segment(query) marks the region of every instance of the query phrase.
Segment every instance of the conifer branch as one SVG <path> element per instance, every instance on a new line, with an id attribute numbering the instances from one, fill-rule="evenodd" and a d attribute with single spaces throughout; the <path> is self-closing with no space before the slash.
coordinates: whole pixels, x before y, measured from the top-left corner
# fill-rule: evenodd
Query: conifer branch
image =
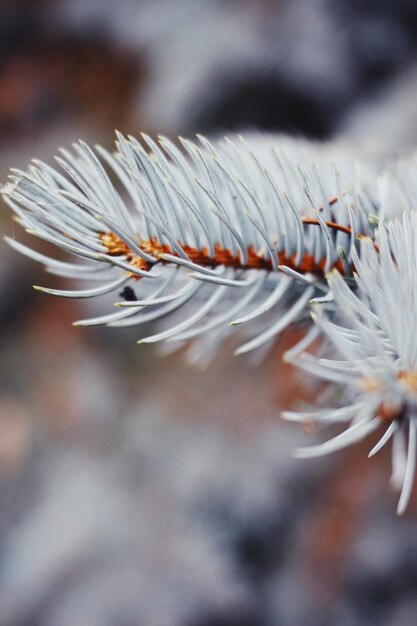
<path id="1" fill-rule="evenodd" d="M 75 257 L 73 261 L 58 260 L 7 237 L 8 243 L 17 251 L 43 264 L 50 274 L 92 283 L 92 287 L 67 290 L 36 287 L 40 291 L 59 297 L 86 298 L 113 294 L 116 311 L 74 323 L 80 326 L 138 326 L 179 313 L 167 327 L 162 325 L 139 342 L 194 342 L 189 353 L 194 361 L 202 361 L 215 352 L 234 325 L 243 330 L 247 340 L 235 352 L 239 354 L 270 345 L 287 326 L 300 321 L 308 325 L 306 335 L 285 356 L 300 368 L 342 390 L 341 403 L 330 408 L 286 412 L 283 416 L 292 421 L 347 424 L 346 431 L 318 446 L 298 451 L 298 456 L 316 456 L 346 447 L 383 427 L 385 432 L 369 453 L 373 455 L 393 439 L 393 482 L 401 491 L 398 512 L 403 513 L 411 495 L 417 455 L 417 345 L 415 334 L 417 303 L 417 206 L 416 160 L 400 162 L 380 174 L 377 162 L 362 168 L 348 152 L 329 146 L 308 145 L 294 140 L 238 137 L 212 142 L 201 136 L 196 142 L 180 139 L 181 148 L 162 136 L 157 142 L 143 134 L 143 142 L 117 134 L 116 153 L 80 142 L 71 151 L 61 150 L 57 168 L 35 160 L 27 172 L 13 171 L 9 183 L 2 188 L 2 194 L 16 215 L 16 219 L 28 232 Z M 321 336 L 328 340 L 313 354 L 307 353 Z"/>

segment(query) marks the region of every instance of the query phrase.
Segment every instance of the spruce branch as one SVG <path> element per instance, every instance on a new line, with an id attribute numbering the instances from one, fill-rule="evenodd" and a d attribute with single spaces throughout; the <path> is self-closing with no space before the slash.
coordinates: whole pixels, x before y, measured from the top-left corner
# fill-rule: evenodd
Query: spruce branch
<path id="1" fill-rule="evenodd" d="M 180 147 L 162 136 L 157 142 L 144 134 L 141 141 L 118 133 L 115 153 L 79 142 L 70 151 L 62 150 L 55 167 L 35 160 L 27 172 L 14 171 L 1 192 L 21 225 L 31 234 L 74 256 L 73 262 L 58 260 L 7 237 L 11 247 L 44 265 L 48 273 L 93 284 L 88 289 L 60 290 L 36 286 L 39 290 L 55 296 L 84 299 L 113 293 L 116 311 L 74 323 L 80 326 L 124 327 L 174 317 L 174 321 L 139 342 L 190 342 L 189 359 L 199 362 L 214 354 L 227 334 L 237 325 L 248 336 L 236 354 L 268 347 L 285 328 L 300 320 L 308 326 L 305 336 L 285 355 L 287 360 L 340 390 L 340 402 L 333 407 L 283 413 L 291 421 L 348 424 L 345 431 L 319 446 L 298 450 L 298 456 L 318 456 L 353 444 L 383 426 L 386 431 L 370 451 L 371 456 L 393 439 L 393 484 L 401 490 L 397 513 L 403 513 L 409 500 L 415 472 L 417 445 L 417 343 L 415 336 L 417 301 L 417 232 L 415 159 L 399 162 L 383 171 L 378 160 L 363 166 L 346 149 L 254 135 L 211 142 L 202 136 L 195 141 L 180 139 Z M 326 339 L 314 354 L 307 353 L 319 337 Z"/>
<path id="2" fill-rule="evenodd" d="M 80 325 L 130 326 L 161 318 L 181 308 L 184 318 L 169 329 L 144 338 L 141 342 L 170 341 L 182 342 L 218 328 L 221 335 L 231 326 L 247 325 L 250 338 L 237 352 L 247 352 L 271 341 L 292 322 L 309 317 L 305 307 L 310 299 L 327 293 L 326 273 L 335 268 L 348 276 L 352 269 L 352 253 L 359 235 L 372 235 L 371 216 L 374 206 L 349 157 L 332 154 L 331 148 L 311 146 L 311 155 L 301 142 L 257 137 L 227 139 L 213 143 L 201 136 L 197 142 L 181 139 L 181 149 L 164 137 L 157 142 L 144 135 L 143 142 L 117 134 L 117 151 L 114 155 L 99 146 L 94 150 L 81 141 L 71 151 L 63 150 L 57 160 L 59 170 L 36 160 L 27 172 L 14 171 L 2 193 L 25 230 L 84 261 L 73 263 L 54 260 L 9 239 L 10 246 L 44 264 L 49 273 L 99 284 L 91 288 L 69 291 L 35 287 L 52 295 L 83 299 L 117 291 L 128 285 L 134 285 L 135 298 L 116 303 L 118 311 L 96 318 L 75 322 Z"/>
<path id="3" fill-rule="evenodd" d="M 313 314 L 316 325 L 328 338 L 338 357 L 324 358 L 305 354 L 297 355 L 294 360 L 297 365 L 312 374 L 342 387 L 341 406 L 329 409 L 317 409 L 310 412 L 284 412 L 283 417 L 297 422 L 346 423 L 347 429 L 332 439 L 320 445 L 299 450 L 297 454 L 302 457 L 317 456 L 338 450 L 358 441 L 382 427 L 385 431 L 368 455 L 373 456 L 392 438 L 392 483 L 401 493 L 397 510 L 399 515 L 404 512 L 410 498 L 415 473 L 417 446 L 417 338 L 415 333 L 417 305 L 416 273 L 417 267 L 417 212 L 405 213 L 402 219 L 380 224 L 375 234 L 375 246 L 371 240 L 362 241 L 360 254 L 354 250 L 356 292 L 350 290 L 338 271 L 333 271 L 328 279 L 336 308 L 331 320 L 324 307 L 317 307 L 317 312 Z"/>

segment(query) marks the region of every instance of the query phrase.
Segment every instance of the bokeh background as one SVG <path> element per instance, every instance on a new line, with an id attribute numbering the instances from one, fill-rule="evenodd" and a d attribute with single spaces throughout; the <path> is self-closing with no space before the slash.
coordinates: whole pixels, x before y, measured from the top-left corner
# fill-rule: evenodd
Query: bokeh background
<path id="1" fill-rule="evenodd" d="M 136 346 L 138 330 L 72 328 L 71 322 L 110 304 L 62 301 L 33 292 L 31 284 L 61 286 L 58 281 L 2 244 L 0 275 L 0 626 L 331 626 L 415 626 L 417 622 L 417 496 L 402 519 L 395 517 L 396 497 L 386 488 L 390 458 L 386 451 L 368 462 L 369 442 L 331 458 L 300 462 L 290 458 L 293 447 L 322 436 L 280 423 L 279 412 L 301 397 L 313 398 L 315 390 L 307 380 L 279 362 L 282 351 L 295 339 L 296 329 L 282 338 L 266 362 L 254 366 L 224 350 L 207 369 L 186 366 L 179 354 L 161 358 L 153 348 Z M 412 150 L 417 140 L 417 4 L 416 0 L 5 0 L 0 2 L 0 176 L 5 182 L 10 166 L 25 168 L 33 156 L 51 161 L 58 148 L 80 138 L 112 147 L 114 127 L 126 133 L 216 134 L 242 130 L 277 131 L 322 139 L 343 136 L 365 149 L 394 156 Z M 2 204 L 0 218 L 2 232 L 26 238 Z"/>

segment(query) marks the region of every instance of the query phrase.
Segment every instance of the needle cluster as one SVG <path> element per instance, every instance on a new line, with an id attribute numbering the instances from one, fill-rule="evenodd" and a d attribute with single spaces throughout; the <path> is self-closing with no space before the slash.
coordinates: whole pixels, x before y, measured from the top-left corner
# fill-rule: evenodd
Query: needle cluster
<path id="1" fill-rule="evenodd" d="M 213 141 L 199 136 L 196 141 L 181 139 L 179 146 L 164 137 L 156 141 L 143 134 L 143 142 L 117 134 L 115 153 L 80 142 L 70 151 L 62 150 L 55 167 L 35 160 L 27 172 L 15 171 L 1 191 L 21 225 L 33 235 L 71 254 L 73 261 L 61 261 L 9 238 L 11 247 L 43 264 L 49 273 L 89 283 L 88 287 L 66 290 L 35 287 L 56 297 L 85 298 L 114 294 L 116 311 L 75 322 L 78 326 L 142 326 L 151 321 L 174 318 L 174 323 L 161 322 L 138 341 L 149 343 L 161 341 L 187 345 L 190 360 L 200 362 L 213 356 L 224 338 L 232 333 L 246 337 L 235 353 L 266 350 L 284 329 L 295 322 L 306 327 L 305 337 L 286 356 L 298 366 L 340 389 L 335 407 L 284 413 L 288 420 L 347 424 L 346 431 L 320 446 L 298 451 L 299 456 L 314 456 L 342 448 L 385 426 L 385 432 L 371 454 L 393 439 L 393 483 L 401 488 L 398 512 L 403 513 L 411 493 L 416 461 L 417 344 L 414 331 L 417 319 L 417 233 L 415 163 L 413 159 L 386 169 L 379 160 L 358 161 L 346 147 L 308 144 L 295 140 L 254 136 Z M 321 337 L 322 355 L 305 353 Z"/>

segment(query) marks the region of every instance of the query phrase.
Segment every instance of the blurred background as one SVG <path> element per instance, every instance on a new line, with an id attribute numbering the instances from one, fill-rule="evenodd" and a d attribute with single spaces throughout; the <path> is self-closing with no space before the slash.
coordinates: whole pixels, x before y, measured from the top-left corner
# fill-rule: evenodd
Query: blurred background
<path id="1" fill-rule="evenodd" d="M 415 626 L 417 619 L 417 495 L 403 519 L 395 519 L 396 498 L 386 487 L 391 461 L 385 451 L 368 462 L 369 442 L 325 460 L 298 461 L 291 458 L 291 449 L 322 435 L 304 432 L 279 421 L 279 412 L 301 397 L 314 397 L 314 390 L 304 378 L 279 362 L 282 351 L 295 340 L 296 329 L 282 338 L 267 361 L 254 367 L 225 349 L 206 370 L 187 367 L 177 354 L 161 358 L 154 349 L 135 345 L 139 330 L 73 328 L 70 322 L 109 307 L 109 303 L 66 302 L 35 293 L 30 285 L 65 286 L 1 243 L 0 287 L 0 626 L 389 626 Z M 112 147 L 114 127 L 126 133 L 216 134 L 242 130 L 275 131 L 322 139 L 342 136 L 369 149 L 393 156 L 412 149 L 417 140 L 417 1 L 411 0 L 59 0 L 0 0 L 0 175 L 5 182 L 10 166 L 25 168 L 32 156 L 51 161 L 58 148 L 80 138 Z M 0 218 L 3 233 L 26 239 L 3 205 Z"/>

